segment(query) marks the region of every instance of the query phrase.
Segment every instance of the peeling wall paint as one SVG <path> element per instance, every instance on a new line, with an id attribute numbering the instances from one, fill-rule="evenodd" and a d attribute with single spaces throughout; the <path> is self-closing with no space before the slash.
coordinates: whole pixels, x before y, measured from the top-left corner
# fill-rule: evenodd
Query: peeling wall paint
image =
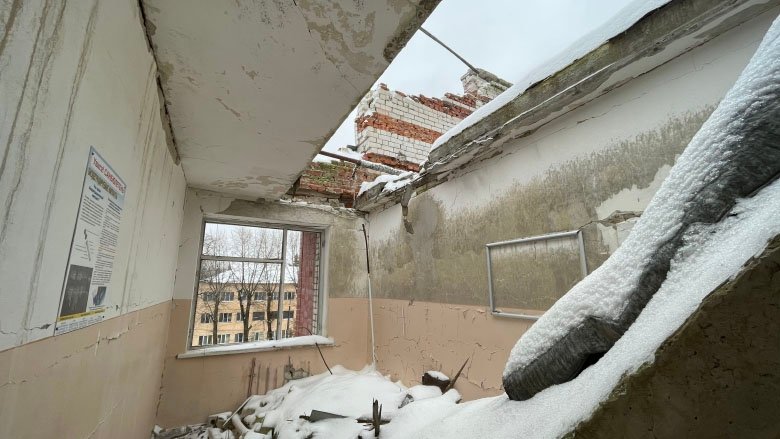
<path id="1" fill-rule="evenodd" d="M 48 338 L 0 353 L 0 438 L 146 438 L 153 427 L 161 383 L 161 373 L 165 349 L 165 344 L 153 342 L 166 337 L 171 306 L 170 301 L 136 310 L 78 331 Z"/>
<path id="2" fill-rule="evenodd" d="M 136 0 L 68 1 L 0 1 L 0 234 L 0 424 L 0 437 L 17 438 L 40 437 L 109 438 L 121 431 L 129 437 L 144 437 L 153 425 L 160 380 L 168 320 L 174 279 L 185 188 L 184 174 L 169 152 L 156 79 L 156 66 L 147 45 Z M 52 338 L 90 145 L 96 148 L 128 185 L 104 322 Z"/>
<path id="3" fill-rule="evenodd" d="M 101 2 L 25 2 L 23 6 L 9 11 L 15 15 L 4 35 L 0 89 L 0 145 L 2 156 L 0 175 L 0 258 L 8 263 L 0 264 L 0 277 L 4 286 L 0 291 L 0 350 L 52 335 L 89 149 L 93 145 L 126 181 L 128 188 L 119 237 L 118 252 L 110 286 L 108 318 L 168 300 L 171 296 L 185 185 L 183 172 L 170 156 L 160 115 L 155 66 L 140 25 L 136 3 L 124 0 L 104 9 Z M 111 56 L 120 51 L 124 57 Z"/>
<path id="4" fill-rule="evenodd" d="M 415 198 L 410 202 L 409 215 L 415 234 L 408 234 L 402 226 L 397 226 L 392 234 L 372 248 L 372 254 L 377 266 L 377 297 L 408 298 L 466 304 L 485 304 L 487 279 L 485 259 L 485 243 L 584 228 L 587 261 L 590 268 L 595 269 L 607 256 L 608 249 L 602 242 L 594 221 L 598 220 L 596 208 L 626 188 L 650 186 L 659 169 L 669 167 L 714 107 L 709 107 L 671 119 L 661 127 L 641 134 L 632 139 L 615 142 L 602 150 L 549 168 L 525 183 L 516 183 L 499 195 L 490 194 L 492 200 L 487 204 L 454 212 L 447 210 L 435 196 L 436 189 Z M 411 279 L 415 285 L 413 291 L 401 286 Z M 517 270 L 534 271 L 530 266 Z"/>
<path id="5" fill-rule="evenodd" d="M 487 273 L 484 247 L 486 243 L 577 229 L 582 229 L 589 272 L 595 269 L 613 252 L 636 218 L 624 222 L 604 221 L 614 210 L 642 211 L 677 157 L 742 70 L 777 12 L 777 8 L 688 52 L 518 139 L 499 139 L 504 148 L 499 156 L 470 164 L 448 180 L 416 196 L 410 201 L 408 216 L 415 234 L 406 233 L 398 205 L 368 215 L 371 237 L 374 295 L 385 306 L 375 307 L 380 369 L 406 381 L 419 380 L 420 370 L 440 363 L 457 369 L 465 357 L 472 356 L 483 365 L 469 370 L 469 385 L 463 385 L 471 397 L 500 394 L 500 375 L 509 350 L 533 320 L 501 319 L 483 311 L 488 307 Z M 537 278 L 537 290 L 550 292 L 560 288 L 555 277 Z M 454 308 L 478 316 L 471 322 L 463 321 Z M 518 272 L 537 272 L 533 266 L 515 265 Z M 409 322 L 427 327 L 409 335 Z M 523 302 L 507 296 L 505 305 L 524 306 Z"/>

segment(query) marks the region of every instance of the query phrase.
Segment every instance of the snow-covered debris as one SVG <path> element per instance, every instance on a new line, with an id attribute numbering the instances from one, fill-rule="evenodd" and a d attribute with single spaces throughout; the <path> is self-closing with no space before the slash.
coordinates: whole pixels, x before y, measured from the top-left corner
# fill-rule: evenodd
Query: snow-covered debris
<path id="1" fill-rule="evenodd" d="M 678 270 L 688 270 L 700 247 L 716 246 L 712 251 L 721 255 L 707 278 L 691 275 L 707 285 L 716 286 L 707 281 L 714 279 L 725 280 L 777 233 L 774 222 L 777 218 L 780 201 L 775 185 L 762 192 L 766 205 L 771 205 L 775 212 L 765 212 L 765 205 L 755 205 L 752 200 L 744 200 L 734 209 L 735 203 L 775 179 L 780 172 L 780 81 L 780 21 L 776 20 L 754 56 L 737 81 L 684 151 L 625 242 L 604 264 L 575 286 L 536 322 L 520 339 L 512 351 L 504 372 L 504 387 L 510 397 L 519 400 L 526 399 L 553 384 L 561 383 L 576 375 L 589 358 L 603 354 L 619 339 L 654 294 L 668 285 L 676 264 Z M 726 240 L 727 236 L 716 237 L 737 222 L 732 216 L 751 218 L 751 215 L 766 215 L 765 221 L 755 226 L 742 225 L 743 230 L 729 230 L 729 234 L 743 234 L 742 242 L 721 249 L 715 243 Z M 682 289 L 676 291 L 681 294 L 690 292 Z"/>
<path id="2" fill-rule="evenodd" d="M 358 196 L 362 195 L 365 192 L 379 185 L 384 185 L 381 192 L 391 192 L 409 184 L 418 176 L 418 174 L 410 171 L 406 171 L 398 175 L 381 175 L 372 181 L 370 182 L 365 182 L 361 183 L 360 191 L 359 191 Z"/>
<path id="3" fill-rule="evenodd" d="M 434 386 L 417 385 L 407 389 L 402 383 L 392 381 L 368 366 L 360 371 L 352 371 L 336 365 L 332 374 L 326 373 L 290 382 L 283 386 L 264 395 L 253 396 L 244 404 L 239 414 L 233 416 L 232 428 L 238 439 L 261 439 L 273 437 L 279 439 L 306 439 L 310 438 L 349 439 L 374 437 L 370 424 L 373 400 L 377 400 L 382 406 L 382 420 L 391 422 L 382 427 L 381 438 L 409 438 L 403 434 L 397 435 L 393 431 L 401 432 L 422 427 L 432 417 L 439 416 L 435 412 L 444 410 L 456 404 L 462 397 L 457 391 L 451 390 L 443 395 L 440 389 Z M 233 435 L 229 430 L 209 429 L 209 435 Z M 405 426 L 390 427 L 398 416 L 403 416 Z M 328 416 L 309 419 L 313 411 L 324 412 Z M 219 415 L 221 419 L 227 419 L 228 413 Z"/>
<path id="4" fill-rule="evenodd" d="M 576 60 L 589 53 L 614 36 L 626 30 L 648 13 L 666 4 L 670 0 L 633 0 L 616 14 L 611 20 L 581 38 L 575 43 L 543 64 L 536 66 L 530 70 L 521 74 L 520 78 L 514 81 L 514 85 L 488 103 L 482 106 L 434 141 L 432 151 L 445 143 L 450 139 L 491 114 L 520 95 L 532 85 L 558 72 Z"/>

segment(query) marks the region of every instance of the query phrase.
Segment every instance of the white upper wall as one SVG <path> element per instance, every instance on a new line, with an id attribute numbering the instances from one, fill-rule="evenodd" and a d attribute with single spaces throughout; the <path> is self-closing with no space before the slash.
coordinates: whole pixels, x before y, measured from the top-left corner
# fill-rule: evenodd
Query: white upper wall
<path id="1" fill-rule="evenodd" d="M 184 173 L 171 156 L 161 120 L 154 60 L 147 45 L 136 0 L 87 0 L 54 2 L 50 1 L 0 2 L 0 27 L 4 29 L 0 55 L 0 208 L 0 350 L 52 335 L 90 147 L 94 146 L 128 185 L 120 229 L 118 250 L 108 295 L 108 318 L 171 299 L 176 265 L 185 188 Z"/>

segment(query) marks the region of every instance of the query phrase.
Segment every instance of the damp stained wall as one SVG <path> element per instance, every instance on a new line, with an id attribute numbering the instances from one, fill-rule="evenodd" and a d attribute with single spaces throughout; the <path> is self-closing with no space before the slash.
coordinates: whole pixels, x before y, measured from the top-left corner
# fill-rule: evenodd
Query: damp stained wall
<path id="1" fill-rule="evenodd" d="M 488 305 L 487 274 L 484 247 L 486 243 L 578 229 L 583 231 L 588 270 L 593 271 L 609 256 L 629 230 L 632 221 L 599 224 L 615 211 L 642 211 L 685 146 L 741 72 L 778 11 L 776 7 L 543 126 L 528 136 L 505 141 L 502 155 L 467 166 L 449 180 L 411 198 L 408 216 L 415 234 L 407 234 L 402 223 L 401 208 L 397 205 L 368 215 L 371 237 L 372 278 L 377 326 L 379 369 L 412 384 L 418 382 L 423 371 L 440 365 L 446 373 L 454 374 L 465 358 L 472 358 L 459 389 L 469 398 L 500 393 L 501 372 L 510 348 L 533 321 L 493 317 L 485 311 Z M 517 271 L 531 268 L 518 266 Z"/>
<path id="2" fill-rule="evenodd" d="M 208 415 L 235 409 L 247 396 L 250 380 L 251 361 L 255 358 L 256 369 L 252 392 L 261 394 L 283 385 L 284 367 L 289 363 L 312 374 L 325 372 L 325 367 L 315 347 L 311 346 L 193 358 L 176 358 L 188 350 L 188 333 L 192 316 L 192 305 L 196 282 L 203 218 L 229 221 L 288 224 L 323 228 L 324 247 L 321 262 L 324 272 L 323 334 L 334 339 L 334 345 L 321 347 L 329 366 L 339 364 L 352 369 L 360 369 L 370 362 L 367 287 L 365 264 L 365 246 L 362 231 L 363 218 L 352 210 L 303 203 L 246 201 L 210 191 L 187 188 L 178 264 L 157 421 L 161 425 L 167 427 L 204 421 Z"/>
<path id="3" fill-rule="evenodd" d="M 184 173 L 172 155 L 162 122 L 155 63 L 145 37 L 137 2 L 130 0 L 92 1 L 24 1 L 0 1 L 0 232 L 0 437 L 25 438 L 54 437 L 85 438 L 116 437 L 117 430 L 129 437 L 146 437 L 153 424 L 162 369 L 162 361 L 176 264 L 185 188 Z M 108 299 L 107 320 L 79 331 L 52 337 L 90 146 L 94 146 L 128 185 Z"/>

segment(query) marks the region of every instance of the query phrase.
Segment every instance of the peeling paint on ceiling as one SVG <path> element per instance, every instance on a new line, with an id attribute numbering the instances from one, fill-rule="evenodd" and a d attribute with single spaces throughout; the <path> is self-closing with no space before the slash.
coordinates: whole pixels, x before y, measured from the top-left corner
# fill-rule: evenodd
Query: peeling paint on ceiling
<path id="1" fill-rule="evenodd" d="M 399 40 L 405 42 L 430 13 L 437 2 L 425 0 L 390 0 L 372 1 L 350 0 L 317 1 L 185 0 L 142 0 L 148 32 L 155 54 L 172 126 L 188 183 L 192 187 L 209 189 L 245 198 L 277 199 L 287 191 L 330 136 L 388 65 L 387 53 L 396 54 Z"/>

